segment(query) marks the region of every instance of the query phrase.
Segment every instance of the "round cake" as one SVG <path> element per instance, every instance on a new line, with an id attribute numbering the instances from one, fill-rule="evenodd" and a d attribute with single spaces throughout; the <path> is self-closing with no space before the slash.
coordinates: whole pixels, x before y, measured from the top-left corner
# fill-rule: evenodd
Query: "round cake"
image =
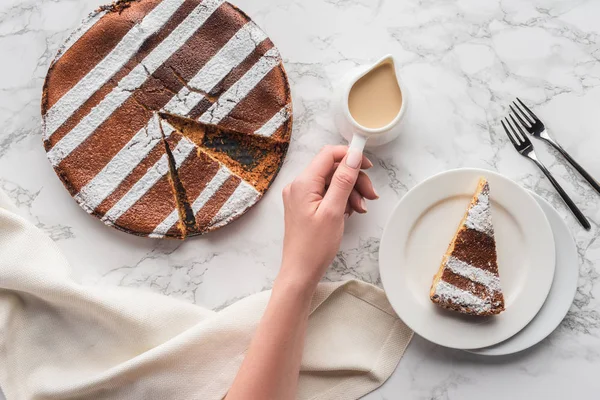
<path id="1" fill-rule="evenodd" d="M 235 6 L 221 0 L 122 0 L 97 10 L 68 38 L 51 65 L 45 81 L 42 103 L 44 145 L 51 164 L 70 193 L 85 210 L 109 225 L 139 236 L 182 238 L 207 232 L 226 225 L 244 213 L 262 197 L 274 179 L 285 157 L 291 134 L 291 99 L 288 81 L 278 51 L 263 31 Z"/>

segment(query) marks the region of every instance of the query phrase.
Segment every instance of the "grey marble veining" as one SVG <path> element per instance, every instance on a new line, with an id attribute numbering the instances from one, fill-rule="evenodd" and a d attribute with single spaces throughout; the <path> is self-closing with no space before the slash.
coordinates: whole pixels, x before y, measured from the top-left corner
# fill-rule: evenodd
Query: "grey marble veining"
<path id="1" fill-rule="evenodd" d="M 533 106 L 554 137 L 593 175 L 600 179 L 600 2 L 592 0 L 458 0 L 291 0 L 235 1 L 267 31 L 282 53 L 293 90 L 295 121 L 293 142 L 282 171 L 265 198 L 241 220 L 208 236 L 182 242 L 142 239 L 109 229 L 80 209 L 64 189 L 48 163 L 41 142 L 39 105 L 43 80 L 49 64 L 61 42 L 101 0 L 1 0 L 0 5 L 0 155 L 0 187 L 13 198 L 23 214 L 55 240 L 71 262 L 75 277 L 86 284 L 130 286 L 155 291 L 218 310 L 245 296 L 270 287 L 278 269 L 283 230 L 281 191 L 325 143 L 343 143 L 333 125 L 331 96 L 339 78 L 350 69 L 392 52 L 399 62 L 410 100 L 404 134 L 390 145 L 368 152 L 375 165 L 370 173 L 382 198 L 369 204 L 369 214 L 350 219 L 340 252 L 324 279 L 336 280 L 354 277 L 380 285 L 377 262 L 380 235 L 393 206 L 409 189 L 430 175 L 455 167 L 480 167 L 499 171 L 550 201 L 564 217 L 575 236 L 581 265 L 579 287 L 575 301 L 562 325 L 540 345 L 515 356 L 489 359 L 439 347 L 415 337 L 392 378 L 366 399 L 531 399 L 596 398 L 600 392 L 600 235 L 600 198 L 556 153 L 537 141 L 535 150 L 593 223 L 591 232 L 582 231 L 541 172 L 515 152 L 498 125 L 515 94 Z"/>

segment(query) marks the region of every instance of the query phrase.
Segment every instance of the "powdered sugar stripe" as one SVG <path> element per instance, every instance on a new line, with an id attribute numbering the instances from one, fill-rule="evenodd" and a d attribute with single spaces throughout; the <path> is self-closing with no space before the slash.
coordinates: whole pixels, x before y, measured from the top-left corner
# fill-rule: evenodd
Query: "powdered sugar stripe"
<path id="1" fill-rule="evenodd" d="M 146 127 L 139 130 L 131 139 L 91 181 L 83 187 L 76 196 L 80 204 L 83 204 L 92 211 L 96 209 L 123 181 L 152 150 L 162 139 L 159 117 L 155 115 Z M 168 136 L 172 132 L 168 131 L 164 133 Z"/>
<path id="2" fill-rule="evenodd" d="M 128 192 L 106 213 L 102 219 L 104 222 L 114 223 L 128 210 L 152 187 L 169 171 L 168 157 L 165 153 Z M 195 145 L 188 139 L 182 138 L 172 152 L 175 161 L 176 167 L 179 167 L 188 156 L 195 148 Z M 172 133 L 173 129 L 167 124 L 163 124 L 163 131 L 165 131 L 165 135 Z"/>
<path id="3" fill-rule="evenodd" d="M 248 57 L 260 43 L 266 39 L 266 35 L 254 22 L 248 22 L 228 41 L 179 92 L 163 109 L 167 112 L 180 115 L 187 115 L 199 103 L 204 99 L 204 95 L 198 92 L 209 92 L 228 74 Z"/>
<path id="4" fill-rule="evenodd" d="M 279 54 L 276 49 L 272 48 L 264 54 L 259 61 L 253 65 L 249 71 L 245 74 L 221 96 L 217 102 L 198 119 L 204 123 L 203 119 L 210 119 L 210 122 L 215 124 L 227 115 L 237 104 L 241 100 L 264 78 L 268 72 L 280 62 Z M 172 99 L 173 105 L 165 108 L 170 110 L 174 113 L 185 114 L 189 113 L 197 103 L 190 100 L 189 96 L 182 95 L 181 92 L 176 97 Z M 215 193 L 206 192 L 206 188 L 194 201 L 193 204 L 204 204 Z M 170 229 L 172 225 L 166 228 L 162 223 L 154 230 L 153 237 L 161 237 Z M 181 100 L 186 98 L 185 105 L 182 103 L 177 104 L 175 99 Z M 198 103 L 203 97 L 201 94 L 199 98 Z M 253 40 L 255 47 L 258 43 Z M 193 79 L 200 83 L 200 79 Z M 201 209 L 193 211 L 195 214 Z M 215 107 L 220 102 L 221 106 Z M 210 113 L 218 113 L 218 115 L 214 115 Z M 209 193 L 210 197 L 205 198 Z M 211 89 L 202 91 L 210 91 Z"/>
<path id="5" fill-rule="evenodd" d="M 221 165 L 219 169 L 215 175 L 206 187 L 198 197 L 194 201 L 191 206 L 195 216 L 203 207 L 206 203 L 222 186 L 233 174 L 229 169 L 222 165 Z"/>
<path id="6" fill-rule="evenodd" d="M 499 292 L 501 289 L 499 276 L 485 270 L 473 266 L 452 256 L 450 256 L 447 261 L 446 266 L 449 270 L 456 274 L 466 278 L 472 281 L 483 285 L 492 292 Z"/>
<path id="7" fill-rule="evenodd" d="M 279 64 L 280 61 L 279 54 L 274 47 L 264 54 L 258 62 L 220 97 L 216 103 L 199 118 L 200 122 L 216 124 L 221 121 L 266 75 L 272 68 Z M 222 208 L 226 206 L 230 209 L 237 204 L 247 204 L 243 201 L 252 201 L 258 197 L 258 192 L 250 185 L 242 180 L 243 184 L 241 189 L 235 191 Z M 208 186 L 194 201 L 192 207 L 196 215 L 204 205 L 217 191 L 207 190 Z M 172 225 L 165 229 L 165 225 L 160 224 L 154 232 L 152 237 L 162 237 L 170 229 Z M 228 216 L 225 208 L 220 218 L 223 219 L 232 218 L 231 214 Z M 239 202 L 231 203 L 236 201 L 231 199 L 237 194 L 237 196 L 243 195 Z M 251 195 L 252 191 L 256 192 L 255 196 Z M 231 172 L 227 170 L 230 176 Z M 193 206 L 196 205 L 197 209 Z"/>
<path id="8" fill-rule="evenodd" d="M 255 23 L 250 21 L 241 28 L 234 36 L 202 69 L 202 74 L 198 74 L 190 80 L 187 87 L 207 91 L 212 90 L 232 69 L 238 65 L 261 43 L 266 39 L 266 35 Z"/>
<path id="9" fill-rule="evenodd" d="M 87 100 L 109 80 L 141 47 L 145 40 L 162 28 L 165 24 L 182 4 L 185 0 L 165 0 L 160 3 L 145 16 L 140 23 L 133 26 L 112 51 L 72 88 L 57 101 L 48 111 L 45 116 L 45 134 L 47 139 Z"/>
<path id="10" fill-rule="evenodd" d="M 83 20 L 81 25 L 69 36 L 65 42 L 58 51 L 55 58 L 54 62 L 58 61 L 73 45 L 75 43 L 97 23 L 106 13 L 105 10 L 93 13 Z"/>
<path id="11" fill-rule="evenodd" d="M 489 184 L 486 182 L 477 198 L 477 203 L 468 210 L 468 214 L 465 223 L 467 227 L 486 234 L 492 237 L 494 232 L 493 228 L 491 210 L 489 198 Z"/>
<path id="12" fill-rule="evenodd" d="M 145 174 L 140 180 L 136 182 L 130 190 L 101 218 L 103 222 L 112 224 L 134 204 L 147 190 L 146 188 L 153 185 L 157 182 L 168 172 L 169 168 L 167 155 L 165 153 Z"/>
<path id="13" fill-rule="evenodd" d="M 219 169 L 214 176 L 191 205 L 191 206 L 195 216 L 198 212 L 206 203 L 222 186 L 232 174 L 227 168 L 221 165 Z M 177 209 L 176 209 L 156 227 L 150 237 L 157 238 L 163 238 L 169 230 L 178 222 L 179 218 Z"/>
<path id="14" fill-rule="evenodd" d="M 252 66 L 250 70 L 228 89 L 211 108 L 204 113 L 200 118 L 210 118 L 217 122 L 208 122 L 216 123 L 226 116 L 266 75 L 273 68 L 280 63 L 279 53 L 273 48 L 268 51 Z M 190 91 L 185 87 L 164 107 L 165 111 L 186 115 L 192 110 L 203 97 L 200 93 Z M 223 49 L 218 53 L 235 55 L 239 63 L 259 44 L 259 40 L 264 34 L 257 26 L 248 24 L 243 27 L 244 31 L 237 37 L 252 46 L 242 46 L 247 53 L 243 58 L 240 51 L 232 51 L 238 46 L 232 44 L 229 48 L 233 50 Z M 196 84 L 198 89 L 207 92 L 213 88 L 206 86 L 200 89 L 203 75 L 207 73 L 204 68 L 190 81 Z M 152 237 L 160 237 L 168 232 L 172 225 L 165 230 L 163 223 L 160 230 L 155 229 Z M 159 179 L 145 186 L 145 191 L 149 190 Z M 193 203 L 202 202 L 202 192 Z M 217 113 L 217 118 L 211 118 L 211 112 Z M 218 80 L 212 79 L 215 86 L 222 78 Z M 246 37 L 250 40 L 248 41 L 242 39 Z M 249 36 L 245 35 L 246 29 Z M 174 210 L 169 215 L 178 211 Z M 229 64 L 233 70 L 233 64 Z M 222 105 L 214 107 L 220 103 Z"/>
<path id="15" fill-rule="evenodd" d="M 262 136 L 270 137 L 290 118 L 291 112 L 291 104 L 287 104 L 287 105 L 283 107 L 268 121 L 260 128 L 253 133 Z"/>
<path id="16" fill-rule="evenodd" d="M 133 92 L 141 86 L 153 72 L 157 69 L 172 55 L 200 28 L 212 13 L 222 4 L 223 0 L 205 0 L 194 9 L 168 36 L 126 76 L 118 84 L 110 93 L 79 122 L 77 126 L 65 135 L 48 153 L 48 157 L 53 165 L 57 165 L 86 139 L 120 106 L 131 96 Z"/>
<path id="17" fill-rule="evenodd" d="M 241 28 L 207 63 L 178 95 L 172 98 L 165 107 L 165 111 L 184 115 L 190 112 L 204 96 L 199 93 L 190 91 L 188 87 L 196 88 L 203 91 L 209 92 L 234 68 L 238 66 L 267 36 L 253 22 L 249 22 Z M 158 119 L 156 114 L 143 129 L 137 132 L 126 146 L 83 188 L 78 195 L 88 207 L 93 210 L 120 185 L 131 172 L 147 155 L 161 136 Z M 156 138 L 155 142 L 150 143 L 150 138 Z M 177 209 L 171 215 L 178 216 Z M 200 100 L 194 99 L 194 96 L 200 96 Z"/>
<path id="18" fill-rule="evenodd" d="M 451 284 L 441 280 L 437 285 L 435 290 L 435 294 L 444 300 L 449 300 L 456 305 L 462 307 L 475 309 L 478 312 L 482 312 L 489 311 L 492 306 L 491 302 L 480 298 Z"/>
<path id="19" fill-rule="evenodd" d="M 249 70 L 233 85 L 204 113 L 200 116 L 199 121 L 204 123 L 213 124 L 217 124 L 231 112 L 239 102 L 245 98 L 248 94 L 273 68 L 281 62 L 279 54 L 276 48 L 270 48 L 253 67 Z"/>
<path id="20" fill-rule="evenodd" d="M 155 230 L 147 236 L 154 238 L 160 238 L 164 237 L 171 227 L 176 224 L 179 220 L 179 213 L 176 207 L 155 229 Z"/>
<path id="21" fill-rule="evenodd" d="M 228 199 L 213 219 L 210 224 L 212 228 L 217 228 L 227 224 L 241 212 L 246 209 L 251 205 L 255 203 L 260 194 L 252 185 L 242 180 L 231 196 Z"/>

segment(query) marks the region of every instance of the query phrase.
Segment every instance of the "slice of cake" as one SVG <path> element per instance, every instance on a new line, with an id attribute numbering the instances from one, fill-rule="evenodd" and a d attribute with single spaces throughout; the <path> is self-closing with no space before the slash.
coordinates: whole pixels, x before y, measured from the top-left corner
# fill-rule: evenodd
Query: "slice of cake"
<path id="1" fill-rule="evenodd" d="M 166 151 L 169 155 L 171 169 L 176 170 L 171 181 L 175 192 L 179 211 L 179 224 L 177 212 L 170 214 L 152 233 L 151 237 L 161 237 L 169 234 L 179 227 L 187 236 L 206 233 L 222 226 L 241 216 L 240 208 L 244 205 L 257 202 L 268 188 L 278 171 L 288 147 L 288 142 L 279 138 L 266 137 L 225 128 L 166 113 L 158 113 L 165 136 Z"/>
<path id="2" fill-rule="evenodd" d="M 500 314 L 504 309 L 504 300 L 498 270 L 496 250 L 489 195 L 490 191 L 489 184 L 485 178 L 480 178 L 477 189 L 457 230 L 442 260 L 441 266 L 434 277 L 430 292 L 431 300 L 442 307 L 466 314 L 482 316 Z"/>

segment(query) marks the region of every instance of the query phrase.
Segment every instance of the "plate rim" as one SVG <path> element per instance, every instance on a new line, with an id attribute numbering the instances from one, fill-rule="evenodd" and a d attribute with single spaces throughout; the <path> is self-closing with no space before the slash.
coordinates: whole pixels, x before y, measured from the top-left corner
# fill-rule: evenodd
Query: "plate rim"
<path id="1" fill-rule="evenodd" d="M 520 334 L 523 330 L 519 332 L 514 336 L 493 346 L 479 349 L 470 349 L 465 351 L 477 355 L 494 357 L 510 355 L 524 351 L 540 343 L 554 332 L 559 326 L 566 316 L 576 296 L 578 285 L 578 279 L 575 280 L 575 284 L 573 288 L 569 288 L 569 295 L 565 297 L 570 299 L 568 305 L 565 310 L 560 312 L 561 317 L 556 324 L 551 324 L 553 327 L 547 332 L 538 335 L 533 339 L 531 343 L 524 346 L 518 346 L 505 352 L 495 352 L 495 350 L 499 350 L 505 343 L 509 343 L 515 337 Z M 574 249 L 576 258 L 577 256 L 577 246 L 572 233 L 564 219 L 552 205 L 545 199 L 535 192 L 529 191 L 536 201 L 544 203 L 548 208 L 557 218 L 557 223 L 568 235 L 570 239 L 568 243 L 562 242 L 558 245 L 555 239 L 555 252 L 558 253 L 560 247 Z M 573 268 L 578 278 L 580 266 L 577 259 L 575 258 L 576 268 Z M 554 287 L 554 283 L 549 291 L 551 294 Z M 539 311 L 531 322 L 539 315 Z M 545 301 L 540 312 L 546 304 Z M 542 208 L 545 214 L 547 215 L 546 211 Z M 555 277 L 557 269 L 555 267 Z M 524 329 L 526 329 L 529 323 Z"/>
<path id="2" fill-rule="evenodd" d="M 550 224 L 542 208 L 528 190 L 524 188 L 511 179 L 495 171 L 479 168 L 462 167 L 443 171 L 432 175 L 423 180 L 408 191 L 396 204 L 389 215 L 382 234 L 379 252 L 379 270 L 384 291 L 389 294 L 390 285 L 386 285 L 387 268 L 383 268 L 383 259 L 382 255 L 387 249 L 386 243 L 389 241 L 384 240 L 389 234 L 393 217 L 408 199 L 411 194 L 424 185 L 433 180 L 448 175 L 458 173 L 470 173 L 480 175 L 494 175 L 499 179 L 507 181 L 531 200 L 530 205 L 537 210 L 546 231 L 550 234 L 551 244 L 551 259 L 552 277 L 543 290 L 544 295 L 536 306 L 536 312 L 532 314 L 529 318 L 524 319 L 524 324 L 505 336 L 485 344 L 478 343 L 474 345 L 462 344 L 457 346 L 456 340 L 452 341 L 439 340 L 439 338 L 425 335 L 415 328 L 414 320 L 406 321 L 398 311 L 392 302 L 396 301 L 388 298 L 392 307 L 401 320 L 411 329 L 420 336 L 433 343 L 446 347 L 464 350 L 488 347 L 506 340 L 513 336 L 529 324 L 537 314 L 543 305 L 550 291 L 555 269 L 556 259 L 554 238 Z"/>

